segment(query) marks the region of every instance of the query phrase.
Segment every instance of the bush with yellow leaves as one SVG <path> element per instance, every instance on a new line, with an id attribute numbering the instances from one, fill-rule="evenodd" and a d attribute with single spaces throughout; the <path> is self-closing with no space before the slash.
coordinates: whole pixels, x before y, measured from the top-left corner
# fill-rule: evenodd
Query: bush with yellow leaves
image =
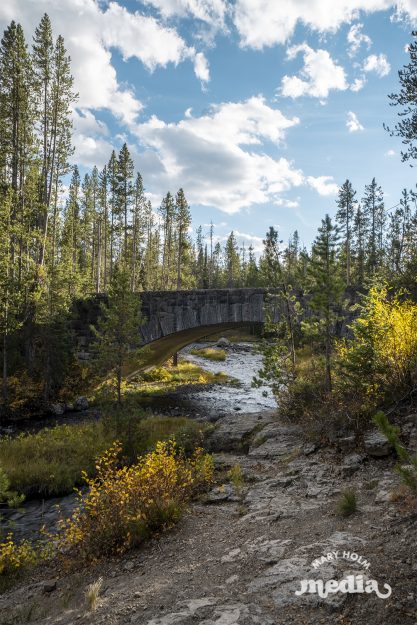
<path id="1" fill-rule="evenodd" d="M 337 385 L 348 397 L 357 396 L 366 412 L 373 410 L 384 401 L 391 401 L 413 388 L 417 380 L 417 304 L 407 297 L 405 293 L 391 293 L 385 285 L 372 287 L 360 307 L 360 315 L 356 318 L 351 327 L 354 336 L 352 340 L 341 341 L 337 347 L 337 358 L 338 374 Z"/>
<path id="2" fill-rule="evenodd" d="M 13 540 L 13 535 L 10 533 L 3 542 L 0 543 L 0 575 L 10 575 L 23 568 L 35 564 L 38 560 L 39 554 L 36 548 L 27 540 L 17 543 Z"/>
<path id="3" fill-rule="evenodd" d="M 190 459 L 178 452 L 175 441 L 158 442 L 154 451 L 139 459 L 136 464 L 129 466 L 119 466 L 121 446 L 118 441 L 97 460 L 96 478 L 89 478 L 85 473 L 84 478 L 87 488 L 87 493 L 78 492 L 78 504 L 71 518 L 61 521 L 58 536 L 58 550 L 63 555 L 82 560 L 94 560 L 103 556 L 121 553 L 141 542 L 154 532 L 169 528 L 179 520 L 192 495 L 212 481 L 213 473 L 213 462 L 211 457 L 198 448 Z"/>

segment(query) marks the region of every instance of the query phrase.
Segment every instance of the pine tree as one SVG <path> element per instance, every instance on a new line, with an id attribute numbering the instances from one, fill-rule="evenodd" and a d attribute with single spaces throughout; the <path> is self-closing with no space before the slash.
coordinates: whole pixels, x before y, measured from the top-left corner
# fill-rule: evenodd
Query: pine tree
<path id="1" fill-rule="evenodd" d="M 250 287 L 255 287 L 259 286 L 259 271 L 253 246 L 250 244 L 249 250 L 248 261 L 246 282 L 245 286 Z"/>
<path id="2" fill-rule="evenodd" d="M 225 265 L 227 284 L 228 288 L 240 286 L 241 272 L 241 266 L 239 252 L 237 243 L 233 230 L 227 239 L 225 247 Z"/>
<path id="3" fill-rule="evenodd" d="M 146 214 L 146 199 L 144 193 L 143 183 L 141 174 L 138 171 L 134 188 L 134 196 L 132 222 L 132 237 L 130 257 L 132 292 L 138 291 L 143 279 L 144 264 L 143 263 L 144 247 L 147 233 Z"/>
<path id="4" fill-rule="evenodd" d="M 368 251 L 367 268 L 371 275 L 373 275 L 382 262 L 383 252 L 383 234 L 386 218 L 384 205 L 382 188 L 377 185 L 375 178 L 373 178 L 370 184 L 365 186 L 365 192 L 362 201 L 362 205 L 364 216 L 368 224 L 368 238 L 367 243 Z"/>
<path id="5" fill-rule="evenodd" d="M 345 251 L 346 273 L 346 283 L 349 287 L 351 280 L 351 245 L 353 222 L 354 218 L 356 201 L 355 199 L 356 191 L 354 191 L 350 181 L 346 180 L 344 184 L 340 187 L 337 201 L 338 209 L 336 216 L 336 220 L 340 225 L 341 232 L 343 232 L 345 240 Z"/>
<path id="6" fill-rule="evenodd" d="M 162 202 L 160 209 L 160 214 L 162 219 L 163 241 L 162 266 L 162 283 L 161 287 L 165 289 L 170 289 L 172 282 L 172 278 L 175 237 L 174 235 L 175 217 L 175 202 L 170 192 L 168 192 Z"/>
<path id="7" fill-rule="evenodd" d="M 128 243 L 129 217 L 134 196 L 133 176 L 134 170 L 134 165 L 132 160 L 126 143 L 124 143 L 118 155 L 117 178 L 117 197 L 118 213 L 123 221 L 123 252 L 124 262 L 127 263 L 128 253 Z"/>
<path id="8" fill-rule="evenodd" d="M 175 210 L 176 224 L 178 235 L 177 266 L 177 290 L 180 290 L 184 284 L 187 284 L 190 272 L 190 251 L 191 245 L 189 240 L 188 231 L 191 224 L 191 214 L 183 189 L 179 189 L 176 198 Z"/>
<path id="9" fill-rule="evenodd" d="M 96 366 L 100 372 L 110 373 L 114 378 L 118 404 L 122 402 L 121 387 L 124 367 L 131 356 L 137 356 L 140 343 L 140 337 L 139 328 L 141 324 L 140 303 L 139 296 L 131 292 L 129 270 L 121 264 L 115 264 L 109 291 L 107 304 L 102 304 L 102 314 L 95 329 L 96 339 L 95 347 L 96 357 Z"/>
<path id="10" fill-rule="evenodd" d="M 417 98 L 417 42 L 414 41 L 406 47 L 411 61 L 398 72 L 398 76 L 401 89 L 398 93 L 393 93 L 389 95 L 390 105 L 402 108 L 398 113 L 400 120 L 392 129 L 385 125 L 384 126 L 391 136 L 401 137 L 402 143 L 406 146 L 406 150 L 401 151 L 402 162 L 412 161 L 417 158 L 417 147 L 415 143 L 417 138 L 417 110 L 416 106 Z M 412 31 L 412 37 L 417 38 L 417 31 Z"/>
<path id="11" fill-rule="evenodd" d="M 115 152 L 113 149 L 106 171 L 109 196 L 108 204 L 110 213 L 109 252 L 109 280 L 111 281 L 113 273 L 113 268 L 115 260 L 117 256 L 118 244 L 118 240 L 120 233 L 120 220 L 119 205 L 117 200 L 118 182 L 118 160 Z"/>
<path id="12" fill-rule="evenodd" d="M 336 316 L 335 309 L 340 302 L 343 291 L 343 284 L 340 274 L 337 253 L 339 242 L 339 234 L 337 229 L 332 223 L 330 217 L 326 214 L 313 245 L 311 261 L 308 270 L 310 281 L 311 298 L 309 303 L 312 309 L 318 316 L 318 320 L 315 324 L 314 329 L 317 333 L 319 340 L 324 344 L 325 358 L 325 386 L 327 391 L 332 391 L 332 377 L 331 356 Z"/>

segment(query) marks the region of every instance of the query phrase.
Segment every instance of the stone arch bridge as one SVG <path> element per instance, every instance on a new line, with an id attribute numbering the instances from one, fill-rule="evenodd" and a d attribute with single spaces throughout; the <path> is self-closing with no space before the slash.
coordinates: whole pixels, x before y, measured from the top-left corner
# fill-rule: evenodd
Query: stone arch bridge
<path id="1" fill-rule="evenodd" d="M 148 347 L 141 359 L 141 363 L 136 369 L 144 369 L 162 364 L 178 351 L 187 345 L 204 337 L 223 332 L 229 329 L 264 324 L 267 299 L 271 320 L 276 321 L 283 315 L 283 299 L 275 296 L 280 294 L 280 289 L 250 288 L 233 288 L 231 289 L 214 289 L 179 291 L 159 291 L 139 293 L 143 323 L 138 323 L 138 332 L 141 338 L 141 344 Z M 80 358 L 89 358 L 88 347 L 92 339 L 91 325 L 95 325 L 100 313 L 100 303 L 106 301 L 106 295 L 100 294 L 89 300 L 79 301 L 76 305 L 74 329 L 78 341 Z M 346 291 L 346 300 L 340 320 L 336 322 L 336 336 L 345 336 L 349 333 L 348 326 L 354 316 L 346 306 L 348 302 L 352 303 L 357 297 L 354 290 Z M 308 305 L 308 298 L 299 292 L 298 297 L 302 306 L 303 316 L 308 316 L 312 313 Z M 129 372 L 136 370 L 134 362 Z"/>
<path id="2" fill-rule="evenodd" d="M 142 368 L 161 364 L 186 345 L 206 336 L 223 332 L 228 329 L 261 324 L 265 321 L 265 304 L 267 295 L 275 292 L 262 288 L 235 288 L 231 289 L 211 289 L 201 290 L 144 292 L 137 294 L 141 301 L 141 311 L 144 322 L 141 326 L 138 322 L 138 332 L 143 346 L 149 346 L 144 355 Z M 78 340 L 81 358 L 88 358 L 88 346 L 92 338 L 90 326 L 95 324 L 100 312 L 100 303 L 106 300 L 106 295 L 99 295 L 90 300 L 77 302 L 75 332 Z M 272 308 L 273 318 L 279 318 L 279 298 Z"/>

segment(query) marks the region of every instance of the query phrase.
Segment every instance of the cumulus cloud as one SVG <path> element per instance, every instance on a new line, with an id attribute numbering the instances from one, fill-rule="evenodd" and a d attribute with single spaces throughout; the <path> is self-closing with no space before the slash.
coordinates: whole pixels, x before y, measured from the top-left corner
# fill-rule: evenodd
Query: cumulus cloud
<path id="1" fill-rule="evenodd" d="M 321 176 L 317 177 L 307 176 L 307 183 L 314 189 L 322 196 L 329 196 L 338 194 L 339 187 L 334 181 L 333 176 Z"/>
<path id="2" fill-rule="evenodd" d="M 299 76 L 291 76 L 285 75 L 282 80 L 281 87 L 281 95 L 294 98 L 302 96 L 309 96 L 323 99 L 327 98 L 331 90 L 345 90 L 348 86 L 345 73 L 344 68 L 336 63 L 331 57 L 328 51 L 322 49 L 314 50 L 305 43 L 300 45 L 290 47 L 287 51 L 287 58 L 294 59 L 299 53 L 303 54 L 304 65 L 300 72 Z"/>
<path id="3" fill-rule="evenodd" d="M 347 35 L 347 40 L 349 44 L 349 50 L 348 52 L 350 56 L 355 56 L 363 44 L 368 50 L 373 42 L 369 36 L 362 32 L 363 26 L 362 22 L 356 24 L 352 25 Z"/>
<path id="4" fill-rule="evenodd" d="M 381 54 L 377 55 L 373 54 L 367 57 L 364 62 L 363 67 L 364 72 L 375 72 L 378 76 L 383 77 L 389 74 L 391 67 L 385 54 Z"/>
<path id="5" fill-rule="evenodd" d="M 194 71 L 202 84 L 209 80 L 208 64 L 203 54 L 188 46 L 175 29 L 159 23 L 154 17 L 128 10 L 116 2 L 100 3 L 90 0 L 38 0 L 34 3 L 23 0 L 9 0 L 0 4 L 0 28 L 5 29 L 12 18 L 21 23 L 29 40 L 43 13 L 48 13 L 52 21 L 54 33 L 63 35 L 72 61 L 72 70 L 75 80 L 75 89 L 79 94 L 78 106 L 82 112 L 74 119 L 75 133 L 74 140 L 79 161 L 86 165 L 93 160 L 100 164 L 103 150 L 108 147 L 97 127 L 98 123 L 92 111 L 107 109 L 124 126 L 133 127 L 144 107 L 131 87 L 119 81 L 112 62 L 111 51 L 116 48 L 125 60 L 136 58 L 151 72 L 157 67 L 165 67 L 170 63 L 174 65 L 187 61 L 194 64 Z"/>
<path id="6" fill-rule="evenodd" d="M 219 28 L 223 28 L 227 11 L 227 3 L 223 0 L 142 0 L 143 4 L 150 5 L 157 8 L 163 17 L 168 18 L 175 16 L 180 17 L 192 17 L 208 24 Z"/>
<path id="7" fill-rule="evenodd" d="M 200 52 L 195 55 L 194 60 L 194 70 L 197 77 L 199 79 L 204 83 L 209 82 L 210 78 L 209 64 L 207 59 L 203 53 Z"/>
<path id="8" fill-rule="evenodd" d="M 414 21 L 417 17 L 417 5 L 415 0 L 340 0 L 336 2 L 332 0 L 281 0 L 262 0 L 236 0 L 233 12 L 233 20 L 240 37 L 241 46 L 257 49 L 278 44 L 285 44 L 294 33 L 297 24 L 303 24 L 313 30 L 321 33 L 336 32 L 342 24 L 349 24 L 363 13 L 369 13 L 392 8 L 397 19 L 408 18 Z"/>
<path id="9" fill-rule="evenodd" d="M 389 150 L 385 152 L 385 156 L 389 157 L 393 157 L 397 155 L 396 151 L 392 149 L 389 149 Z"/>
<path id="10" fill-rule="evenodd" d="M 303 174 L 286 158 L 272 158 L 261 150 L 253 150 L 268 141 L 278 144 L 284 139 L 286 130 L 298 124 L 298 118 L 287 118 L 277 109 L 272 108 L 259 95 L 242 102 L 230 102 L 211 106 L 209 113 L 195 118 L 191 113 L 178 123 L 167 123 L 154 116 L 147 121 L 136 126 L 135 132 L 144 149 L 142 153 L 137 155 L 137 162 L 147 181 L 148 187 L 153 191 L 183 186 L 191 202 L 217 207 L 226 213 L 235 213 L 245 207 L 274 200 L 282 193 L 304 182 Z"/>
<path id="11" fill-rule="evenodd" d="M 365 129 L 359 121 L 356 114 L 354 112 L 350 111 L 347 113 L 346 127 L 347 127 L 349 132 L 351 133 L 355 132 L 362 131 Z"/>
<path id="12" fill-rule="evenodd" d="M 366 83 L 366 78 L 364 77 L 360 77 L 362 78 L 356 78 L 352 84 L 350 86 L 351 91 L 356 92 L 360 91 L 364 86 Z"/>

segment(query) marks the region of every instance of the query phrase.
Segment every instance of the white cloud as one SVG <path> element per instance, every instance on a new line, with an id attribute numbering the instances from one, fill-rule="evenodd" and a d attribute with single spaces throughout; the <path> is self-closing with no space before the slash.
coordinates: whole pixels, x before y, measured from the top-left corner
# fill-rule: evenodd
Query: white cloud
<path id="1" fill-rule="evenodd" d="M 319 33 L 336 32 L 342 24 L 348 24 L 360 17 L 361 13 L 369 13 L 391 9 L 395 10 L 397 18 L 408 18 L 413 20 L 417 19 L 417 5 L 416 0 L 311 0 L 262 0 L 236 0 L 233 12 L 233 20 L 240 37 L 240 42 L 242 46 L 256 49 L 286 43 L 294 33 L 296 26 L 301 23 Z"/>
<path id="2" fill-rule="evenodd" d="M 365 59 L 363 66 L 363 70 L 366 72 L 375 72 L 378 76 L 383 77 L 389 74 L 391 67 L 385 54 L 380 54 L 378 55 L 372 54 Z"/>
<path id="3" fill-rule="evenodd" d="M 348 86 L 345 73 L 344 68 L 336 63 L 331 57 L 328 51 L 322 49 L 314 50 L 304 43 L 303 44 L 291 47 L 287 50 L 287 58 L 294 59 L 299 53 L 303 53 L 304 65 L 300 72 L 300 76 L 289 76 L 285 75 L 282 80 L 281 89 L 281 95 L 294 98 L 306 95 L 324 99 L 328 97 L 330 90 L 345 90 Z"/>
<path id="4" fill-rule="evenodd" d="M 190 50 L 175 29 L 160 25 L 155 18 L 143 15 L 137 12 L 132 13 L 115 2 L 110 2 L 106 11 L 98 14 L 102 27 L 102 39 L 107 48 L 115 47 L 122 53 L 124 60 L 134 57 L 140 61 L 151 71 L 160 66 L 164 67 L 169 63 L 177 64 L 190 56 Z"/>
<path id="5" fill-rule="evenodd" d="M 339 187 L 334 181 L 333 176 L 321 176 L 317 177 L 307 176 L 307 183 L 314 189 L 322 196 L 329 196 L 338 194 Z"/>
<path id="6" fill-rule="evenodd" d="M 207 59 L 203 53 L 200 52 L 195 55 L 194 62 L 194 70 L 197 77 L 199 79 L 204 83 L 209 82 L 210 76 L 209 65 Z"/>
<path id="7" fill-rule="evenodd" d="M 386 153 L 385 151 L 385 156 L 389 157 L 393 157 L 397 155 L 396 151 L 392 149 L 389 149 Z"/>
<path id="8" fill-rule="evenodd" d="M 151 71 L 160 66 L 164 67 L 169 63 L 177 64 L 185 60 L 189 59 L 201 67 L 202 61 L 195 49 L 188 47 L 176 30 L 159 24 L 155 18 L 143 15 L 138 12 L 131 12 L 114 1 L 106 5 L 99 4 L 93 0 L 62 0 L 58 3 L 54 0 L 39 0 L 35 3 L 22 0 L 10 0 L 0 4 L 0 27 L 5 28 L 12 17 L 21 22 L 28 37 L 30 37 L 44 12 L 48 13 L 52 22 L 54 33 L 63 35 L 72 60 L 72 70 L 75 77 L 75 87 L 79 94 L 79 106 L 83 108 L 97 109 L 104 108 L 108 109 L 125 124 L 131 124 L 136 119 L 142 108 L 132 89 L 120 84 L 111 61 L 111 49 L 114 48 L 120 51 L 124 59 L 135 57 Z"/>
<path id="9" fill-rule="evenodd" d="M 283 206 L 287 208 L 295 208 L 299 207 L 299 201 L 297 200 L 291 200 L 283 198 L 277 198 L 279 199 L 275 200 L 274 204 L 279 206 Z"/>
<path id="10" fill-rule="evenodd" d="M 263 237 L 258 236 L 240 232 L 239 230 L 234 229 L 233 231 L 239 248 L 245 246 L 247 254 L 251 245 L 255 254 L 259 256 L 263 252 L 264 248 L 263 241 Z M 223 235 L 215 235 L 213 238 L 215 243 L 219 242 L 221 243 L 225 243 L 229 237 L 230 233 Z"/>
<path id="11" fill-rule="evenodd" d="M 75 150 L 73 160 L 76 164 L 91 168 L 95 165 L 100 168 L 104 166 L 108 162 L 113 146 L 110 142 L 103 138 L 86 135 L 82 133 L 74 133 L 73 138 L 73 143 Z"/>
<path id="12" fill-rule="evenodd" d="M 277 109 L 271 108 L 260 95 L 242 102 L 217 104 L 210 107 L 209 112 L 196 118 L 190 114 L 178 123 L 167 123 L 154 116 L 147 121 L 136 126 L 136 134 L 144 149 L 136 158 L 138 165 L 144 176 L 151 191 L 163 193 L 167 189 L 183 186 L 190 202 L 218 208 L 226 213 L 234 213 L 252 205 L 275 201 L 283 193 L 304 183 L 304 174 L 284 157 L 273 158 L 262 151 L 264 142 L 273 142 L 279 146 L 285 136 L 285 131 L 299 123 L 297 118 L 287 118 Z"/>
<path id="13" fill-rule="evenodd" d="M 366 46 L 369 49 L 372 43 L 372 41 L 369 36 L 362 32 L 363 26 L 362 22 L 352 25 L 347 35 L 347 40 L 349 44 L 349 50 L 348 52 L 350 56 L 355 56 L 358 51 L 362 45 Z"/>
<path id="14" fill-rule="evenodd" d="M 163 17 L 168 18 L 175 16 L 180 17 L 192 17 L 213 26 L 220 28 L 224 28 L 224 22 L 227 9 L 227 3 L 223 0 L 142 0 L 142 3 L 150 5 L 158 9 Z"/>
<path id="15" fill-rule="evenodd" d="M 356 114 L 354 112 L 350 111 L 347 113 L 346 127 L 347 127 L 349 132 L 351 133 L 355 132 L 362 131 L 365 129 L 359 121 Z"/>
<path id="16" fill-rule="evenodd" d="M 362 78 L 356 78 L 352 84 L 350 86 L 351 91 L 356 92 L 360 91 L 364 86 L 366 83 L 366 78 L 364 77 L 360 77 Z"/>

